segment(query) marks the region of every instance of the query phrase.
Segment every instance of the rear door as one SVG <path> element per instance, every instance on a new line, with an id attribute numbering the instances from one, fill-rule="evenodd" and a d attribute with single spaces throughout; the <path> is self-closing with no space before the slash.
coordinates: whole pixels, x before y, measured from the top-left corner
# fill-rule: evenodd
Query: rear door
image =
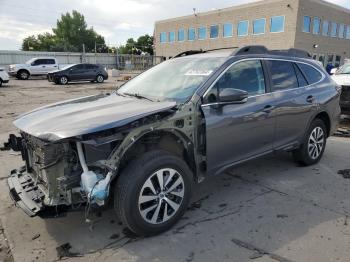
<path id="1" fill-rule="evenodd" d="M 298 66 L 293 61 L 279 60 L 266 60 L 265 62 L 270 72 L 272 87 L 272 91 L 275 99 L 276 109 L 276 126 L 274 144 L 274 148 L 277 149 L 296 143 L 304 134 L 307 127 L 312 110 L 314 110 L 316 106 L 315 100 L 308 88 L 308 82 Z"/>
<path id="2" fill-rule="evenodd" d="M 90 64 L 86 64 L 86 76 L 88 80 L 95 80 L 97 75 L 98 66 L 96 65 Z"/>
<path id="3" fill-rule="evenodd" d="M 270 151 L 272 150 L 274 130 L 274 119 L 273 115 L 274 107 L 274 96 L 269 91 L 264 69 L 261 60 L 257 59 L 251 59 L 236 62 L 232 65 L 228 69 L 204 95 L 205 103 L 201 106 L 205 117 L 206 127 L 207 163 L 208 173 L 212 174 L 220 172 L 227 167 L 233 164 Z M 217 99 L 219 91 L 228 88 L 240 89 L 247 91 L 249 95 L 248 99 L 244 103 L 236 104 L 222 104 Z"/>
<path id="4" fill-rule="evenodd" d="M 54 59 L 46 59 L 46 65 L 45 72 L 47 73 L 58 69 L 58 65 L 56 64 L 56 60 Z"/>

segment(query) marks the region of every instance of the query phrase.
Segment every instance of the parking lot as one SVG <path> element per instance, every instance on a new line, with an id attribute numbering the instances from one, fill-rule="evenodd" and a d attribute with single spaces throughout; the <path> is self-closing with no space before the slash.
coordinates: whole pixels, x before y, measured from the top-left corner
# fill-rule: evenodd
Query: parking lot
<path id="1" fill-rule="evenodd" d="M 0 204 L 1 237 L 0 260 L 15 261 L 55 261 L 59 260 L 74 261 L 258 261 L 349 261 L 350 249 L 350 180 L 343 177 L 337 171 L 350 168 L 350 138 L 340 137 L 331 137 L 328 141 L 326 152 L 320 163 L 310 167 L 301 167 L 295 164 L 289 154 L 285 153 L 252 161 L 218 176 L 207 179 L 195 189 L 189 210 L 177 225 L 167 232 L 155 237 L 145 238 L 137 238 L 124 229 L 111 209 L 94 214 L 90 223 L 85 223 L 84 210 L 73 212 L 59 218 L 30 218 L 21 210 L 14 206 L 8 194 L 6 179 L 12 169 L 17 168 L 22 164 L 21 156 L 14 152 L 0 151 Z M 104 84 L 81 83 L 64 86 L 53 85 L 45 80 L 39 79 L 23 81 L 12 79 L 9 84 L 0 89 L 0 142 L 4 142 L 10 132 L 16 132 L 12 122 L 16 116 L 32 109 L 61 100 L 112 91 L 121 83 L 115 78 L 109 78 Z"/>

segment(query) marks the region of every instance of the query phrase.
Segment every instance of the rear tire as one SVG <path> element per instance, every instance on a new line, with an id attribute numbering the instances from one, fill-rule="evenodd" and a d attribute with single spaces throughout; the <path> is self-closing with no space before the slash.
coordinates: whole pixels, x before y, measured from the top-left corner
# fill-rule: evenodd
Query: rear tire
<path id="1" fill-rule="evenodd" d="M 137 235 L 144 236 L 154 235 L 166 231 L 178 221 L 186 211 L 190 199 L 192 188 L 192 173 L 185 162 L 180 158 L 165 151 L 157 150 L 146 153 L 135 160 L 130 162 L 127 167 L 123 170 L 115 185 L 114 204 L 114 209 L 124 225 Z"/>
<path id="2" fill-rule="evenodd" d="M 2 79 L 0 77 L 0 87 L 2 87 L 2 83 L 3 83 Z"/>
<path id="3" fill-rule="evenodd" d="M 293 156 L 296 162 L 304 166 L 312 165 L 318 163 L 322 157 L 326 146 L 327 132 L 326 127 L 324 123 L 321 119 L 314 119 L 304 137 L 301 147 L 293 152 Z"/>
<path id="4" fill-rule="evenodd" d="M 18 70 L 17 77 L 17 78 L 21 80 L 25 80 L 29 79 L 30 74 L 29 73 L 28 71 L 24 70 L 20 70 L 19 72 Z"/>
<path id="5" fill-rule="evenodd" d="M 104 78 L 103 75 L 97 75 L 96 80 L 97 83 L 103 83 L 104 82 Z"/>

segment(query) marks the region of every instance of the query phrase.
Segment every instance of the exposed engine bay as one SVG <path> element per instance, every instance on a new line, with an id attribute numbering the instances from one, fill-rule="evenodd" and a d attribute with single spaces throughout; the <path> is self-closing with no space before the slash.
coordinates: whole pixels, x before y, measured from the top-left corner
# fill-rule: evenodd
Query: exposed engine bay
<path id="1" fill-rule="evenodd" d="M 5 148 L 21 152 L 25 167 L 13 171 L 8 180 L 11 196 L 20 207 L 31 217 L 39 214 L 48 207 L 66 206 L 73 209 L 78 208 L 84 204 L 103 206 L 109 198 L 111 185 L 114 179 L 118 176 L 118 172 L 130 161 L 138 155 L 148 151 L 155 147 L 170 150 L 180 156 L 186 156 L 193 170 L 197 169 L 196 164 L 201 162 L 193 155 L 186 152 L 193 152 L 195 135 L 192 123 L 195 118 L 192 108 L 183 108 L 179 114 L 174 114 L 177 110 L 169 109 L 143 117 L 123 126 L 56 141 L 47 141 L 22 131 L 20 137 L 10 134 L 9 142 L 5 144 Z M 204 147 L 198 147 L 199 153 Z M 203 137 L 196 138 L 203 141 Z M 197 153 L 196 157 L 202 156 Z"/>

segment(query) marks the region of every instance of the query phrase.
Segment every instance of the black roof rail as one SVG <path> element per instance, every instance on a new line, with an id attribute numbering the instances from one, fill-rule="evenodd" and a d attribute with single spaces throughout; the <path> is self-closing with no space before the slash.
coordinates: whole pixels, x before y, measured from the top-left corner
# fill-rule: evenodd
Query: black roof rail
<path id="1" fill-rule="evenodd" d="M 176 58 L 186 56 L 197 54 L 211 52 L 215 51 L 224 50 L 236 49 L 239 47 L 225 47 L 223 48 L 218 48 L 205 50 L 199 49 L 201 50 L 191 50 L 185 51 L 174 56 L 173 58 Z"/>
<path id="2" fill-rule="evenodd" d="M 311 58 L 312 56 L 306 51 L 299 49 L 292 48 L 285 50 L 270 50 L 268 49 L 264 46 L 257 45 L 254 45 L 250 46 L 245 46 L 234 51 L 232 55 L 239 55 L 260 54 L 264 54 L 277 55 L 294 57 L 305 58 Z"/>
<path id="3" fill-rule="evenodd" d="M 234 51 L 232 55 L 239 55 L 256 54 L 266 54 L 270 51 L 264 46 L 257 45 L 253 45 L 251 46 L 245 46 L 238 49 Z"/>
<path id="4" fill-rule="evenodd" d="M 305 58 L 312 58 L 311 54 L 308 52 L 304 50 L 292 48 L 285 50 L 273 50 L 272 49 L 271 54 L 282 55 L 284 55 L 296 57 Z"/>
<path id="5" fill-rule="evenodd" d="M 200 50 L 190 50 L 182 52 L 178 54 L 173 57 L 174 58 L 182 57 L 196 54 L 205 53 L 205 50 L 204 52 L 201 48 Z"/>

